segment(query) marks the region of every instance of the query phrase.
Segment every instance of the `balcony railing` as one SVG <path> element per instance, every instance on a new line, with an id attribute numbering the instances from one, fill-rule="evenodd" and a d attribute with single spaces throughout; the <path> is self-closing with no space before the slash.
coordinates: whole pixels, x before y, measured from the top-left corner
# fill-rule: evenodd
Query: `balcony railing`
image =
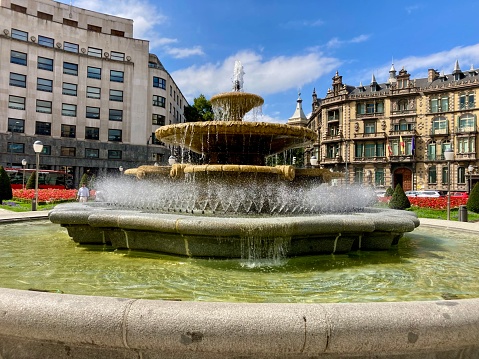
<path id="1" fill-rule="evenodd" d="M 354 133 L 354 137 L 357 138 L 364 138 L 368 139 L 377 138 L 385 138 L 385 132 L 375 132 L 373 133 Z"/>
<path id="2" fill-rule="evenodd" d="M 384 116 L 384 112 L 372 112 L 370 113 L 357 113 L 357 117 L 358 119 L 363 118 L 373 118 L 382 117 Z"/>
<path id="3" fill-rule="evenodd" d="M 325 163 L 339 163 L 343 162 L 343 160 L 342 156 L 337 156 L 333 157 L 325 157 L 323 161 Z"/>
<path id="4" fill-rule="evenodd" d="M 412 162 L 415 160 L 415 156 L 411 154 L 409 155 L 393 155 L 389 157 L 390 162 Z"/>
<path id="5" fill-rule="evenodd" d="M 427 161 L 443 161 L 445 160 L 444 155 L 428 154 L 426 158 Z"/>
<path id="6" fill-rule="evenodd" d="M 477 130 L 475 126 L 458 126 L 460 127 L 456 127 L 455 132 L 458 133 L 468 133 L 477 132 Z"/>
<path id="7" fill-rule="evenodd" d="M 445 135 L 449 134 L 448 128 L 447 127 L 445 128 L 434 129 L 433 127 L 430 131 L 430 134 L 433 135 Z"/>
<path id="8" fill-rule="evenodd" d="M 455 156 L 455 160 L 476 160 L 477 158 L 475 151 L 470 153 L 456 153 Z"/>
<path id="9" fill-rule="evenodd" d="M 389 133 L 390 136 L 412 136 L 416 135 L 416 131 L 414 130 L 390 130 Z"/>
<path id="10" fill-rule="evenodd" d="M 382 162 L 387 162 L 387 160 L 386 156 L 373 156 L 371 157 L 354 157 L 354 162 L 379 162 L 384 163 Z"/>

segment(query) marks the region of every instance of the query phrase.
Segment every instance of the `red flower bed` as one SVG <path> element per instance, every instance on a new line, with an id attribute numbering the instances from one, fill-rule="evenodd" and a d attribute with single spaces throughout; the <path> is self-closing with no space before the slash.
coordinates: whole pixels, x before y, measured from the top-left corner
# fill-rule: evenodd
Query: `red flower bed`
<path id="1" fill-rule="evenodd" d="M 447 209 L 447 197 L 408 197 L 409 200 L 412 206 L 415 206 L 423 208 L 442 209 Z M 467 198 L 451 197 L 450 204 L 451 208 L 457 208 L 461 205 L 467 205 Z M 378 201 L 388 203 L 391 197 L 380 197 Z"/>
<path id="2" fill-rule="evenodd" d="M 38 198 L 39 202 L 56 202 L 68 200 L 73 200 L 76 198 L 77 190 L 73 189 L 38 189 Z M 13 189 L 13 199 L 20 200 L 32 200 L 35 196 L 35 189 Z"/>

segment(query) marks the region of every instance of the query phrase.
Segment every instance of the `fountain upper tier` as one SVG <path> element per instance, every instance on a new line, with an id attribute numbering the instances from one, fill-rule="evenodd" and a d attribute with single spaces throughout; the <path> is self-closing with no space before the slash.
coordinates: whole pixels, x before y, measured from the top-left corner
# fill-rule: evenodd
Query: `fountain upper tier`
<path id="1" fill-rule="evenodd" d="M 263 105 L 265 99 L 255 94 L 236 91 L 231 92 L 221 93 L 213 96 L 210 101 L 215 113 L 215 118 L 218 120 L 242 121 L 245 114 L 255 108 L 258 108 Z"/>
<path id="2" fill-rule="evenodd" d="M 309 129 L 291 125 L 257 122 L 229 121 L 205 121 L 164 126 L 156 130 L 156 137 L 165 144 L 178 145 L 204 155 L 207 164 L 234 164 L 265 165 L 265 156 L 276 154 L 288 149 L 305 146 L 316 140 L 316 133 Z"/>

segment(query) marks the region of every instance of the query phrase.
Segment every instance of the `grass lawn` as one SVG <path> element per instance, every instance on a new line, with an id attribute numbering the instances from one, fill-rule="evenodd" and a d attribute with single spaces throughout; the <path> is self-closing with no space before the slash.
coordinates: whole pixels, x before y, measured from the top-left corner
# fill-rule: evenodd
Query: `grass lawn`
<path id="1" fill-rule="evenodd" d="M 9 210 L 15 212 L 26 212 L 31 211 L 32 207 L 32 205 L 30 201 L 26 202 L 9 200 L 10 201 L 3 201 L 3 202 L 0 206 L 1 209 L 4 209 Z M 56 204 L 57 203 L 50 203 L 46 204 L 39 204 L 37 205 L 37 209 L 38 211 L 43 210 L 48 210 L 53 209 Z"/>

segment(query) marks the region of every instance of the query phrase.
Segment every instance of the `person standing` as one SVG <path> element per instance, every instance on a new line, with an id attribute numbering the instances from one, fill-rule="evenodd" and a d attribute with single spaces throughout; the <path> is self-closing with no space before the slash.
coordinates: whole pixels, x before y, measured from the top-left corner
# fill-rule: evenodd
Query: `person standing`
<path id="1" fill-rule="evenodd" d="M 77 200 L 78 198 L 79 202 L 87 202 L 89 195 L 89 190 L 84 183 L 83 183 L 78 191 L 77 196 Z"/>

